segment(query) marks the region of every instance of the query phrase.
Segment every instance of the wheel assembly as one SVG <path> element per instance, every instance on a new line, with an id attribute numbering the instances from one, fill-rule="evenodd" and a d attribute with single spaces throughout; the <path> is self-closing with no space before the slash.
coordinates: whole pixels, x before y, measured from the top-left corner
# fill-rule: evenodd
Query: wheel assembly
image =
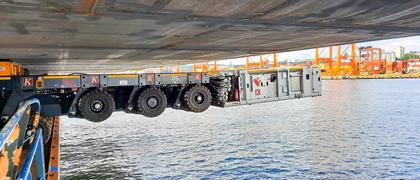
<path id="1" fill-rule="evenodd" d="M 49 140 L 51 137 L 53 126 L 54 121 L 54 117 L 50 116 L 46 116 L 42 114 L 39 117 L 38 124 L 38 128 L 42 129 L 42 131 L 43 143 L 46 144 Z M 36 113 L 35 112 L 31 112 L 30 117 L 31 115 L 31 119 L 34 119 L 36 115 Z M 32 124 L 32 123 L 33 122 L 29 123 Z"/>
<path id="2" fill-rule="evenodd" d="M 139 113 L 147 117 L 156 117 L 163 113 L 167 106 L 167 97 L 160 89 L 152 87 L 154 88 L 149 88 L 140 93 L 140 94 L 137 101 L 137 107 L 139 111 Z"/>
<path id="3" fill-rule="evenodd" d="M 115 103 L 111 95 L 106 92 L 102 91 L 92 91 L 87 93 L 81 97 L 78 104 L 79 110 L 83 118 L 87 119 L 88 121 L 95 122 L 100 122 L 105 120 L 111 116 L 115 109 Z"/>
<path id="4" fill-rule="evenodd" d="M 210 91 L 205 86 L 197 85 L 192 87 L 185 93 L 184 98 L 184 103 L 187 110 L 194 112 L 202 112 L 208 109 L 211 103 L 212 98 L 211 95 Z"/>
<path id="5" fill-rule="evenodd" d="M 40 120 L 38 125 L 42 130 L 43 138 L 43 142 L 44 144 L 48 142 L 51 136 L 52 132 L 53 125 L 54 119 L 54 117 L 46 116 L 45 116 L 41 114 L 40 116 Z"/>

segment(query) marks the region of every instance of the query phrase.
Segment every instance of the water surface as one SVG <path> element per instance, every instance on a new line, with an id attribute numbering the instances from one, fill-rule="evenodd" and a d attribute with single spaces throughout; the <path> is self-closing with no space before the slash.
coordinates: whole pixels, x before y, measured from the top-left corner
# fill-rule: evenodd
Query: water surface
<path id="1" fill-rule="evenodd" d="M 101 123 L 91 123 L 85 120 L 62 118 L 61 125 L 61 161 L 63 178 L 163 179 L 162 178 L 176 179 L 266 178 L 305 179 L 311 178 L 328 179 L 420 179 L 420 80 L 343 80 L 341 81 L 323 81 L 323 96 L 319 97 L 269 103 L 223 109 L 214 107 L 203 113 L 199 114 L 168 109 L 160 117 L 151 119 L 140 116 L 121 113 L 114 113 L 110 119 Z"/>

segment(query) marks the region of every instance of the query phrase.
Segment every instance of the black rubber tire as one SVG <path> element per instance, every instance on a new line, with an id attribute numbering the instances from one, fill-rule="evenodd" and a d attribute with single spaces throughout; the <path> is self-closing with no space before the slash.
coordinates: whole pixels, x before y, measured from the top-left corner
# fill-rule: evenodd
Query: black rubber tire
<path id="1" fill-rule="evenodd" d="M 196 85 L 192 87 L 184 94 L 184 104 L 186 108 L 186 110 L 194 112 L 203 112 L 207 110 L 210 107 L 212 99 L 211 93 L 207 87 L 199 85 Z M 196 99 L 199 95 L 201 99 Z"/>
<path id="2" fill-rule="evenodd" d="M 46 144 L 48 142 L 51 137 L 54 120 L 54 117 L 46 116 L 41 115 L 40 118 L 38 126 L 42 129 L 43 139 L 43 143 Z"/>
<path id="3" fill-rule="evenodd" d="M 105 120 L 110 117 L 115 110 L 115 104 L 114 100 L 111 95 L 106 92 L 102 91 L 92 91 L 83 95 L 80 99 L 78 105 L 78 107 L 82 117 L 92 122 L 101 122 Z M 100 104 L 101 107 L 95 110 L 94 109 L 96 108 L 91 106 L 95 106 L 95 102 Z"/>
<path id="4" fill-rule="evenodd" d="M 163 113 L 167 106 L 167 97 L 160 89 L 153 87 L 145 90 L 141 92 L 138 98 L 137 103 L 137 107 L 139 111 L 139 113 L 147 117 L 156 117 Z M 152 106 L 147 103 L 152 100 L 150 99 L 153 98 L 154 103 L 157 103 Z"/>

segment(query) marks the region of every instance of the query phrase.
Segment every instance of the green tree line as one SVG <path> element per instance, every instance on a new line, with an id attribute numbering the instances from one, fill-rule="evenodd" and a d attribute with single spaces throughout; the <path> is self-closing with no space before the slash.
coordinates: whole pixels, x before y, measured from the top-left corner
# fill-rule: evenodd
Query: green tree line
<path id="1" fill-rule="evenodd" d="M 404 55 L 400 60 L 417 59 L 420 59 L 420 55 L 419 55 L 412 53 L 408 53 Z"/>

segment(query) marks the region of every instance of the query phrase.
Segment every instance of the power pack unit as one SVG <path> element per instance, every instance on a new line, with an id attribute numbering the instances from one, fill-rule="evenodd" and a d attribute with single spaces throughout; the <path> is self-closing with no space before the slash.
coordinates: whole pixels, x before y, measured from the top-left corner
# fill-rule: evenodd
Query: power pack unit
<path id="1" fill-rule="evenodd" d="M 0 76 L 8 76 L 19 75 L 23 75 L 27 74 L 27 70 L 21 66 L 21 65 L 14 62 L 10 60 L 1 60 L 0 58 Z"/>

